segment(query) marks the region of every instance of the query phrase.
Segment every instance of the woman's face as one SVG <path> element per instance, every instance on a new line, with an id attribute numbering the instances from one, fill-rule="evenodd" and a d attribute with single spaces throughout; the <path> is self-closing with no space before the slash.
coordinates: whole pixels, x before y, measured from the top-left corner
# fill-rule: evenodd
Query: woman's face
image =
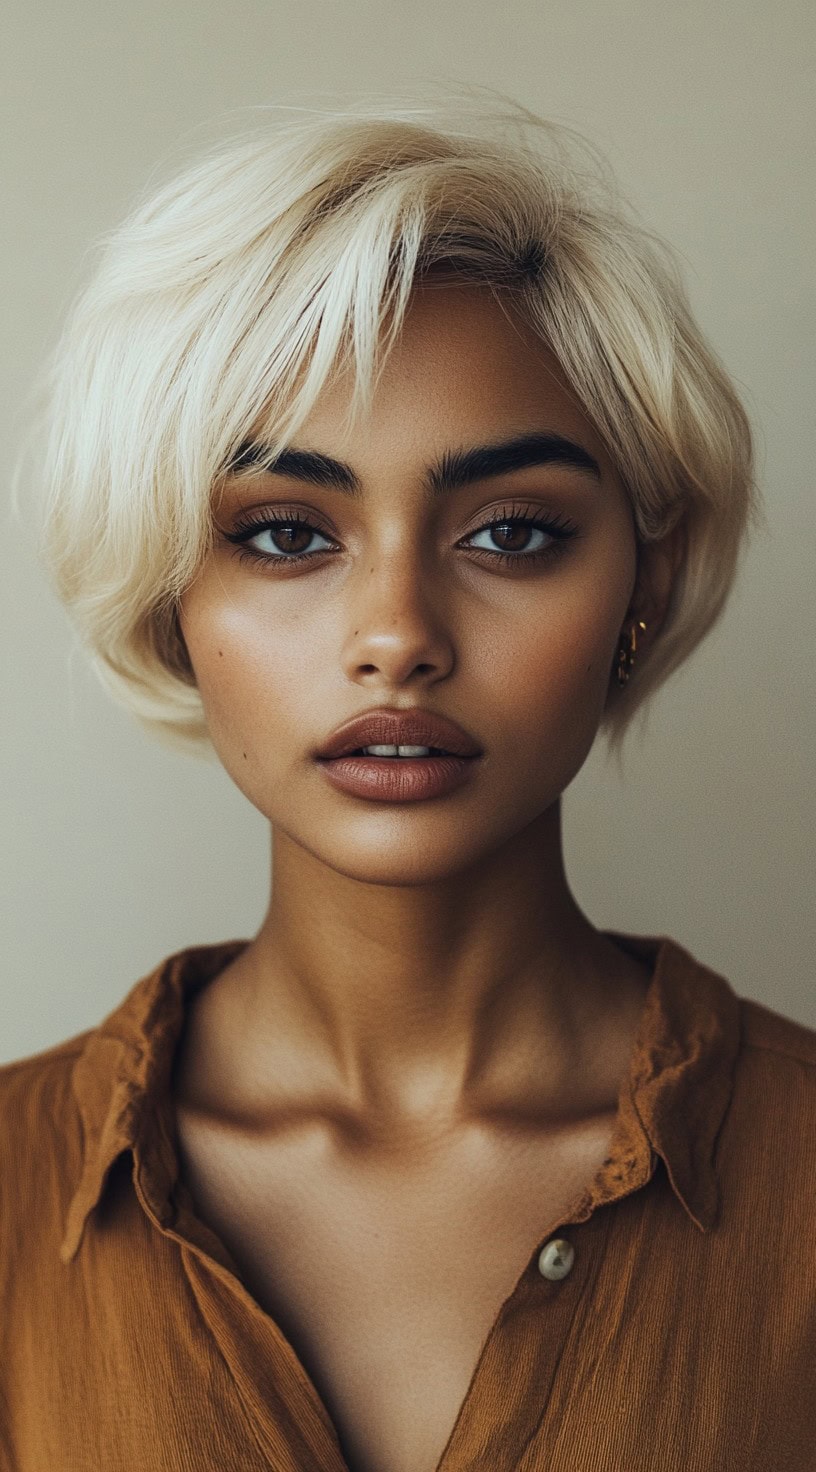
<path id="1" fill-rule="evenodd" d="M 429 883 L 487 857 L 548 812 L 585 762 L 604 708 L 636 576 L 636 538 L 627 495 L 602 445 L 562 380 L 554 358 L 480 286 L 436 284 L 415 292 L 399 341 L 387 361 L 369 416 L 345 433 L 342 424 L 348 386 L 339 376 L 327 388 L 291 447 L 340 461 L 353 472 L 358 494 L 282 474 L 250 470 L 231 476 L 215 506 L 216 548 L 181 602 L 181 625 L 216 751 L 235 783 L 280 833 L 338 872 L 377 883 Z M 401 803 L 373 801 L 335 790 L 313 754 L 335 728 L 355 715 L 380 706 L 416 706 L 453 717 L 484 752 L 465 785 L 441 798 Z M 429 471 L 454 454 L 532 436 L 558 436 L 576 446 L 575 461 L 550 459 L 461 482 L 443 491 L 427 489 Z M 262 523 L 270 517 L 309 523 L 270 531 Z M 552 532 L 513 524 L 512 517 L 556 524 Z M 251 540 L 228 541 L 246 529 Z M 315 554 L 292 563 L 296 551 Z"/>

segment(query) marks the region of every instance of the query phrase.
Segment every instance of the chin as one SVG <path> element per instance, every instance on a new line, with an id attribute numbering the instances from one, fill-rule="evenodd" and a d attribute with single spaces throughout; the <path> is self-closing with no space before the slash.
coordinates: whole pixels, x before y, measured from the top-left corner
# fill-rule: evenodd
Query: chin
<path id="1" fill-rule="evenodd" d="M 484 845 L 478 845 L 476 833 L 469 835 L 470 843 L 465 846 L 460 823 L 457 832 L 447 843 L 440 837 L 432 843 L 418 842 L 406 832 L 402 840 L 393 834 L 370 835 L 368 841 L 353 844 L 348 841 L 348 831 L 344 835 L 344 841 L 332 847 L 323 831 L 320 843 L 309 843 L 287 831 L 291 840 L 298 843 L 326 868 L 362 884 L 401 887 L 418 887 L 437 884 L 464 872 L 484 856 Z"/>

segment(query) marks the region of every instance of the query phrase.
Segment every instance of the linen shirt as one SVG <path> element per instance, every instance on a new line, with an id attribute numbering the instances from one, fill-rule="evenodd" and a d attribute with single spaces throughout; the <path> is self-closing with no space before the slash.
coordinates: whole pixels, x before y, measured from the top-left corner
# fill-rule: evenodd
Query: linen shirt
<path id="1" fill-rule="evenodd" d="M 816 1033 L 735 992 L 731 984 L 671 939 L 605 931 L 609 938 L 649 965 L 652 973 L 606 1160 L 569 1210 L 555 1221 L 542 1219 L 540 1240 L 493 1322 L 438 1467 L 439 1472 L 800 1472 L 816 1467 L 816 1228 Z M 179 950 L 142 978 L 102 1023 L 54 1047 L 0 1068 L 0 1469 L 13 1472 L 348 1472 L 333 1420 L 290 1342 L 249 1293 L 228 1250 L 196 1213 L 179 1171 L 170 1076 L 188 1001 L 248 943 L 237 940 Z"/>

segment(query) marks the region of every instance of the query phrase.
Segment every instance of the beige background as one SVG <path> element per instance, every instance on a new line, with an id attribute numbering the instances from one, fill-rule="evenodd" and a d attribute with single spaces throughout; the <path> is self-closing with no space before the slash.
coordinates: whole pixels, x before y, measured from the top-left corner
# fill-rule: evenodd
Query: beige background
<path id="1" fill-rule="evenodd" d="M 597 926 L 671 935 L 729 978 L 736 989 L 814 1027 L 814 567 L 814 215 L 811 162 L 815 13 L 809 0 L 694 0 L 659 6 L 654 0 L 516 0 L 506 5 L 447 0 L 334 0 L 223 0 L 28 0 L 6 15 L 2 94 L 4 305 L 0 407 L 5 466 L 11 464 L 26 422 L 26 393 L 68 301 L 87 270 L 89 243 L 119 218 L 137 190 L 236 121 L 234 109 L 332 92 L 457 79 L 491 85 L 589 134 L 605 149 L 640 211 L 683 252 L 694 306 L 746 397 L 757 432 L 770 532 L 756 539 L 725 617 L 693 660 L 657 697 L 646 743 L 631 746 L 621 782 L 599 743 L 565 798 L 567 864 L 576 895 Z M 181 945 L 252 934 L 262 918 L 269 878 L 266 825 L 218 767 L 167 752 L 111 704 L 88 672 L 34 558 L 28 504 L 34 488 L 22 485 L 23 523 L 2 516 L 4 857 L 0 1061 L 36 1051 L 97 1022 L 144 972 Z"/>

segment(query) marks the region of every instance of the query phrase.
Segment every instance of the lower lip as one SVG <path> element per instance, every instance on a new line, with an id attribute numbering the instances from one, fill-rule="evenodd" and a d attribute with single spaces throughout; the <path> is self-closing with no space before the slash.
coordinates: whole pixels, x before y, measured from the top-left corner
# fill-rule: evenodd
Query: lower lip
<path id="1" fill-rule="evenodd" d="M 348 755 L 341 758 L 317 759 L 329 782 L 339 790 L 358 797 L 389 802 L 407 802 L 439 797 L 457 790 L 471 778 L 478 759 L 471 757 L 446 756 L 438 757 L 394 758 Z"/>

